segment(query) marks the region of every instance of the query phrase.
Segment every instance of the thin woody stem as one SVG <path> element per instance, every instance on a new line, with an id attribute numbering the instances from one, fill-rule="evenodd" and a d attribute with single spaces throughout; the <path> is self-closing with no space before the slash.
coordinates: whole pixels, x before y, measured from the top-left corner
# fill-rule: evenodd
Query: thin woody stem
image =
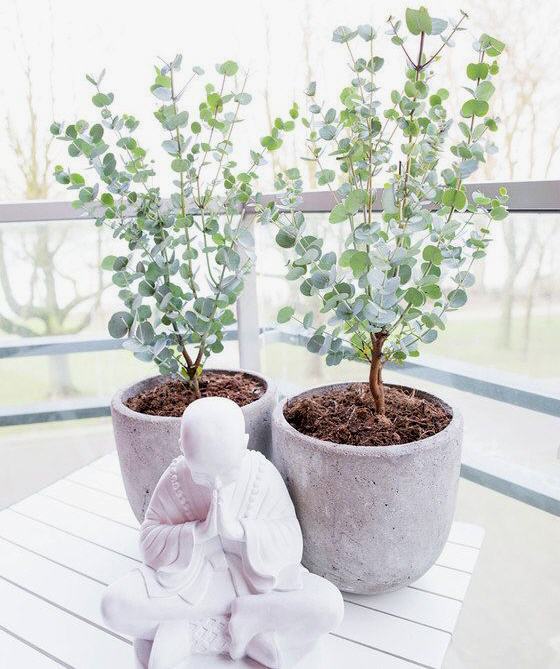
<path id="1" fill-rule="evenodd" d="M 369 376 L 369 385 L 376 409 L 376 413 L 382 416 L 385 414 L 385 397 L 384 388 L 382 380 L 382 368 L 383 364 L 382 351 L 384 343 L 388 335 L 383 332 L 375 333 L 371 334 L 372 353 Z"/>
<path id="2" fill-rule="evenodd" d="M 458 23 L 453 29 L 449 36 L 444 42 L 440 48 L 435 52 L 433 56 L 428 59 L 420 68 L 421 69 L 425 68 L 432 63 L 448 44 L 457 30 L 459 30 L 461 23 L 469 16 L 463 12 L 462 16 Z"/>
<path id="3" fill-rule="evenodd" d="M 403 43 L 401 41 L 400 45 L 407 58 L 412 66 L 412 67 L 416 68 L 416 65 L 414 61 L 409 54 L 405 47 Z M 397 31 L 393 22 L 393 17 L 389 17 L 388 22 L 391 26 L 394 32 L 395 36 L 399 37 L 398 36 Z"/>

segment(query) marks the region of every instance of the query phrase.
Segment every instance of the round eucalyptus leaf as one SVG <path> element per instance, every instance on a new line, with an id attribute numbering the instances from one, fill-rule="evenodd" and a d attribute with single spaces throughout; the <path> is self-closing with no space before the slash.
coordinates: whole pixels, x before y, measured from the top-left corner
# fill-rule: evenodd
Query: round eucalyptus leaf
<path id="1" fill-rule="evenodd" d="M 125 337 L 128 333 L 134 319 L 130 313 L 121 311 L 114 314 L 110 319 L 108 325 L 108 330 L 111 337 L 118 339 Z"/>
<path id="2" fill-rule="evenodd" d="M 442 261 L 442 254 L 439 248 L 433 245 L 429 245 L 423 248 L 422 256 L 426 261 L 430 262 L 435 265 L 439 265 Z"/>
<path id="3" fill-rule="evenodd" d="M 462 289 L 458 288 L 451 291 L 447 296 L 449 303 L 452 308 L 459 308 L 463 306 L 467 301 L 467 296 L 466 292 Z"/>
<path id="4" fill-rule="evenodd" d="M 372 41 L 376 36 L 375 29 L 370 25 L 364 24 L 358 26 L 357 31 L 360 37 L 365 41 Z"/>
<path id="5" fill-rule="evenodd" d="M 404 297 L 405 301 L 411 305 L 416 307 L 420 307 L 425 303 L 425 298 L 422 292 L 418 289 L 414 287 L 411 287 L 406 290 Z"/>
<path id="6" fill-rule="evenodd" d="M 345 43 L 351 40 L 358 34 L 358 30 L 352 30 L 346 26 L 339 26 L 334 30 L 332 38 L 333 41 L 339 43 Z"/>
<path id="7" fill-rule="evenodd" d="M 153 285 L 144 280 L 142 281 L 141 281 L 138 287 L 139 294 L 146 297 L 151 296 L 155 293 L 155 289 Z"/>
<path id="8" fill-rule="evenodd" d="M 116 259 L 116 256 L 112 255 L 110 255 L 105 257 L 102 261 L 101 265 L 102 269 L 107 270 L 113 270 L 114 263 Z"/>
<path id="9" fill-rule="evenodd" d="M 295 312 L 295 310 L 291 307 L 287 306 L 282 308 L 278 311 L 277 318 L 277 322 L 280 324 L 286 323 L 290 321 Z"/>
<path id="10" fill-rule="evenodd" d="M 320 128 L 319 133 L 320 137 L 327 141 L 333 140 L 336 135 L 336 127 L 333 125 L 325 125 Z"/>
<path id="11" fill-rule="evenodd" d="M 135 337 L 143 344 L 147 346 L 154 344 L 155 336 L 154 329 L 149 321 L 142 321 L 138 326 L 136 330 Z"/>
<path id="12" fill-rule="evenodd" d="M 295 246 L 296 240 L 296 236 L 292 233 L 285 230 L 280 230 L 277 234 L 275 239 L 279 246 L 283 248 L 291 248 Z"/>
<path id="13" fill-rule="evenodd" d="M 329 214 L 329 222 L 334 224 L 343 222 L 348 219 L 348 213 L 343 203 L 338 203 Z"/>
<path id="14" fill-rule="evenodd" d="M 237 72 L 239 68 L 236 62 L 232 61 L 233 60 L 228 60 L 221 64 L 216 65 L 216 69 L 218 73 L 227 76 L 234 76 Z"/>
<path id="15" fill-rule="evenodd" d="M 437 338 L 438 336 L 438 332 L 433 329 L 429 329 L 422 337 L 422 341 L 425 343 L 430 343 L 434 342 Z"/>

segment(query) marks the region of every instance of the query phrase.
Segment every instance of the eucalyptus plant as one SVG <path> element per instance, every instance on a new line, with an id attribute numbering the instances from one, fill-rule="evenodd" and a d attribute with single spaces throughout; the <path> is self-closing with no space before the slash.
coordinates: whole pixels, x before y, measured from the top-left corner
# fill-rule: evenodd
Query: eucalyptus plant
<path id="1" fill-rule="evenodd" d="M 331 225 L 345 225 L 349 231 L 341 255 L 328 248 L 329 233 L 320 238 L 306 231 L 308 221 L 301 210 L 302 179 L 298 167 L 277 175 L 278 200 L 260 209 L 260 220 L 277 226 L 276 243 L 291 251 L 287 279 L 298 282 L 302 294 L 319 300 L 322 323 L 315 324 L 313 310 L 299 318 L 292 306 L 282 307 L 277 317 L 281 324 L 293 319 L 309 331 L 308 350 L 326 355 L 327 365 L 336 365 L 346 358 L 357 358 L 369 362 L 369 385 L 378 415 L 385 415 L 382 369 L 387 361 L 401 362 L 419 354 L 418 344 L 433 342 L 445 328 L 447 314 L 463 306 L 467 300 L 466 289 L 474 284 L 473 263 L 485 256 L 490 237 L 490 223 L 506 218 L 507 193 L 502 187 L 493 199 L 479 192 L 468 193 L 463 182 L 497 149 L 488 136 L 497 130 L 498 120 L 489 110 L 495 88 L 492 79 L 499 71 L 498 59 L 506 45 L 485 33 L 474 44 L 474 57 L 466 68 L 465 99 L 461 107 L 456 140 L 447 141 L 452 122 L 448 109 L 449 91 L 433 86 L 434 69 L 463 28 L 468 15 L 463 13 L 452 23 L 430 16 L 426 8 L 407 9 L 405 23 L 390 17 L 387 32 L 404 59 L 404 85 L 391 91 L 386 105 L 375 81 L 384 61 L 375 48 L 377 33 L 371 25 L 336 28 L 332 40 L 341 45 L 349 62 L 350 80 L 340 93 L 338 107 L 322 104 L 313 81 L 305 91 L 309 99 L 308 113 L 301 119 L 306 131 L 306 157 L 317 166 L 318 184 L 331 189 L 333 205 L 328 217 Z"/>
<path id="2" fill-rule="evenodd" d="M 184 83 L 178 83 L 182 59 L 180 55 L 157 66 L 151 92 L 159 104 L 154 113 L 165 138 L 162 144 L 173 175 L 171 193 L 165 193 L 156 181 L 156 165 L 136 135 L 139 122 L 134 116 L 113 111 L 114 95 L 102 87 L 104 72 L 98 77 L 86 76 L 95 90 L 91 101 L 101 115 L 99 121 L 91 125 L 82 119 L 68 125 L 53 123 L 51 133 L 68 144 L 68 156 L 84 161 L 88 171 L 80 172 L 58 165 L 53 170 L 57 181 L 76 193 L 75 207 L 92 211 L 98 226 L 106 225 L 125 247 L 123 255 L 105 257 L 102 266 L 111 273 L 124 307 L 109 319 L 109 334 L 115 338 L 126 338 L 122 346 L 144 361 L 154 361 L 163 375 L 178 375 L 200 396 L 199 379 L 209 355 L 222 351 L 225 329 L 236 321 L 232 308 L 243 287 L 243 280 L 251 265 L 252 235 L 244 215 L 247 204 L 254 199 L 258 168 L 266 163 L 265 154 L 282 146 L 282 132 L 292 130 L 295 122 L 290 119 L 261 140 L 261 149 L 250 151 L 244 168 L 233 159 L 233 134 L 241 119 L 242 108 L 252 101 L 245 89 L 247 77 L 238 78 L 238 65 L 230 60 L 216 66 L 218 81 L 205 83 L 200 101 L 191 100 L 191 111 L 181 107 L 193 82 L 205 74 L 197 65 Z"/>

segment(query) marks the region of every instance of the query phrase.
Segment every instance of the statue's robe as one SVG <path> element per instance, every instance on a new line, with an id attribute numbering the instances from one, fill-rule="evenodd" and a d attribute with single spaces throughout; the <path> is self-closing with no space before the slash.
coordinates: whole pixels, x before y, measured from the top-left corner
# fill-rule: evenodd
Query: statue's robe
<path id="1" fill-rule="evenodd" d="M 246 451 L 237 479 L 227 499 L 227 516 L 238 519 L 244 530 L 244 538 L 240 542 L 217 538 L 215 554 L 208 546 L 197 543 L 196 523 L 207 518 L 213 491 L 194 482 L 184 457 L 180 456 L 173 461 L 158 483 L 147 511 L 141 530 L 141 548 L 146 566 L 141 569 L 149 598 L 178 595 L 186 602 L 196 607 L 203 600 L 214 575 L 225 568 L 229 570 L 237 596 L 265 593 L 272 591 L 293 591 L 302 589 L 302 578 L 306 571 L 300 564 L 303 546 L 301 532 L 292 502 L 282 479 L 275 467 L 257 451 Z M 228 565 L 223 563 L 225 555 Z"/>
<path id="2" fill-rule="evenodd" d="M 174 460 L 158 483 L 141 528 L 141 549 L 146 563 L 109 587 L 102 601 L 102 612 L 109 626 L 118 631 L 135 637 L 136 656 L 142 667 L 172 667 L 196 649 L 182 647 L 190 621 L 228 621 L 228 635 L 216 636 L 211 652 L 228 653 L 236 657 L 248 656 L 267 667 L 276 668 L 293 666 L 321 636 L 336 628 L 343 616 L 343 603 L 339 591 L 324 579 L 309 573 L 300 563 L 303 545 L 301 532 L 290 497 L 278 471 L 258 452 L 247 450 L 235 482 L 227 491 L 227 518 L 235 517 L 243 528 L 243 538 L 237 541 L 218 536 L 204 543 L 197 539 L 197 522 L 207 520 L 213 491 L 194 483 L 183 455 Z"/>

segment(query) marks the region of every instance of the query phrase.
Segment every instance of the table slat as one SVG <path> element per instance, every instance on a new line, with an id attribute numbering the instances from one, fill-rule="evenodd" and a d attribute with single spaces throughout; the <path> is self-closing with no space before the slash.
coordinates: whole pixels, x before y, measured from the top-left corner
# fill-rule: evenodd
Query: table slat
<path id="1" fill-rule="evenodd" d="M 472 524 L 458 521 L 455 521 L 452 526 L 449 537 L 449 541 L 450 541 L 480 549 L 482 545 L 485 533 L 483 528 Z"/>
<path id="2" fill-rule="evenodd" d="M 68 479 L 63 479 L 44 489 L 39 493 L 65 503 L 93 513 L 134 528 L 138 528 L 138 523 L 127 500 L 121 499 L 93 489 L 85 487 Z"/>
<path id="3" fill-rule="evenodd" d="M 70 480 L 89 487 L 106 492 L 112 495 L 126 499 L 126 495 L 125 488 L 119 473 L 113 473 L 109 471 L 101 470 L 96 468 L 91 465 L 78 470 L 67 477 Z"/>
<path id="4" fill-rule="evenodd" d="M 111 472 L 120 476 L 120 466 L 118 458 L 116 451 L 114 451 L 94 461 L 92 465 L 94 468 L 106 471 Z"/>
<path id="5" fill-rule="evenodd" d="M 456 623 L 461 607 L 461 603 L 456 601 L 418 590 L 404 588 L 394 592 L 376 595 L 360 595 L 344 593 L 345 600 L 383 612 L 394 615 L 445 631 L 452 632 Z"/>
<path id="6" fill-rule="evenodd" d="M 126 556 L 137 560 L 141 560 L 138 544 L 139 531 L 124 526 L 41 495 L 35 494 L 16 504 L 12 508 L 16 511 L 34 519 L 38 520 Z"/>
<path id="7" fill-rule="evenodd" d="M 440 566 L 467 572 L 472 573 L 475 566 L 479 551 L 478 549 L 456 544 L 447 543 L 436 563 Z"/>
<path id="8" fill-rule="evenodd" d="M 19 669 L 60 669 L 61 664 L 43 654 L 17 638 L 0 629 L 0 667 Z"/>
<path id="9" fill-rule="evenodd" d="M 85 578 L 77 573 L 37 555 L 0 539 L 0 578 L 6 579 L 27 590 L 104 628 L 105 624 L 101 616 L 100 603 L 105 586 L 95 581 Z"/>
<path id="10" fill-rule="evenodd" d="M 131 647 L 128 643 L 112 636 L 101 630 L 17 587 L 0 579 L 0 599 L 2 603 L 0 610 L 0 625 L 18 636 L 43 649 L 51 655 L 78 669 L 98 669 L 102 667 L 119 667 L 119 669 L 133 669 L 133 657 Z"/>
<path id="11" fill-rule="evenodd" d="M 346 603 L 344 619 L 337 633 L 341 636 L 364 644 L 379 650 L 421 663 L 430 667 L 440 667 L 451 638 L 449 633 L 430 628 L 392 616 L 358 606 L 352 603 Z"/>
<path id="12" fill-rule="evenodd" d="M 49 559 L 104 583 L 110 583 L 139 565 L 136 561 L 70 535 L 62 531 L 45 525 L 38 521 L 23 516 L 10 509 L 0 512 L 0 536 L 14 543 Z"/>
<path id="13" fill-rule="evenodd" d="M 470 574 L 451 570 L 447 568 L 435 565 L 424 575 L 411 585 L 411 589 L 418 588 L 425 591 L 442 596 L 463 601 L 470 581 Z"/>

